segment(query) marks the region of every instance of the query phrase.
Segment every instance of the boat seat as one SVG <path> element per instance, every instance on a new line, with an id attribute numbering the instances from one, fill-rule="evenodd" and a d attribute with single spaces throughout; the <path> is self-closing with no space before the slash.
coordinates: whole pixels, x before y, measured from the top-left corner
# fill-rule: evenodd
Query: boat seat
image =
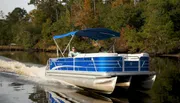
<path id="1" fill-rule="evenodd" d="M 139 58 L 143 56 L 144 57 L 148 57 L 150 56 L 146 53 L 138 53 L 136 54 L 118 54 L 118 56 L 127 57 L 139 57 Z"/>
<path id="2" fill-rule="evenodd" d="M 119 54 L 117 55 L 123 57 L 125 61 L 140 61 L 138 60 L 142 57 L 148 57 L 150 56 L 146 53 L 141 53 L 137 54 Z"/>
<path id="3" fill-rule="evenodd" d="M 79 54 L 75 57 L 107 57 L 118 56 L 118 54 L 116 53 L 82 53 L 80 54 Z"/>

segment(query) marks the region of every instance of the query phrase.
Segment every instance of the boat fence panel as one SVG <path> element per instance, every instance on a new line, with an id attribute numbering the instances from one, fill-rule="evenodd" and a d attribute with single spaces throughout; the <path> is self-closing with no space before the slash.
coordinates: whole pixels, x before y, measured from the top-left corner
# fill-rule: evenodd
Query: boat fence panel
<path id="1" fill-rule="evenodd" d="M 140 57 L 140 67 L 141 69 L 139 70 L 144 71 L 148 71 L 149 69 L 149 57 Z"/>
<path id="2" fill-rule="evenodd" d="M 122 63 L 123 65 L 122 61 L 122 57 L 92 57 L 94 58 L 94 62 L 98 72 L 113 72 L 122 71 Z"/>
<path id="3" fill-rule="evenodd" d="M 133 72 L 148 71 L 149 67 L 149 57 L 138 57 L 138 59 L 133 57 L 134 58 L 125 58 L 121 56 L 116 56 L 112 57 L 84 57 L 66 58 L 57 58 L 59 59 L 51 58 L 50 61 L 50 70 L 60 70 L 77 71 L 81 71 L 98 72 Z"/>
<path id="4" fill-rule="evenodd" d="M 139 67 L 139 61 L 125 61 L 124 65 L 125 63 L 125 71 L 138 71 Z"/>
<path id="5" fill-rule="evenodd" d="M 137 56 L 130 56 L 124 59 L 124 71 L 140 71 L 138 72 L 143 71 L 148 71 L 149 69 L 149 57 L 145 56 L 139 56 L 141 57 Z"/>
<path id="6" fill-rule="evenodd" d="M 73 66 L 75 71 L 83 71 L 104 72 L 109 72 L 122 71 L 123 64 L 122 61 L 122 57 L 82 57 L 84 58 L 80 57 L 82 58 L 61 58 L 57 59 L 51 58 L 50 61 L 50 70 L 73 70 Z"/>

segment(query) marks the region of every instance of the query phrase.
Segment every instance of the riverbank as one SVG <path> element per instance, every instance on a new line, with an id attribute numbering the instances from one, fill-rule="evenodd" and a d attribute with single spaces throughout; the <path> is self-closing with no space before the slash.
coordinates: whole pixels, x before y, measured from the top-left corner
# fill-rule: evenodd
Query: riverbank
<path id="1" fill-rule="evenodd" d="M 175 57 L 180 58 L 180 53 L 176 54 L 163 54 L 159 56 L 161 57 Z"/>
<path id="2" fill-rule="evenodd" d="M 21 46 L 15 45 L 9 46 L 11 45 L 7 46 L 0 46 L 0 51 L 20 51 L 35 52 L 52 52 L 56 53 L 56 46 L 50 46 L 44 49 L 45 48 L 36 48 L 26 49 Z M 171 57 L 180 58 L 180 53 L 176 53 L 178 54 L 157 54 L 159 55 L 155 54 L 150 54 L 150 56 L 154 56 L 165 57 Z M 124 50 L 123 50 L 121 50 L 117 53 L 128 53 L 127 49 L 126 51 Z"/>
<path id="3" fill-rule="evenodd" d="M 56 46 L 50 46 L 46 48 L 34 48 L 28 49 L 21 47 L 23 46 L 15 45 L 1 45 L 0 47 L 0 51 L 22 51 L 35 52 L 56 52 Z"/>
<path id="4" fill-rule="evenodd" d="M 23 51 L 25 49 L 23 47 L 16 45 L 0 45 L 0 51 Z"/>

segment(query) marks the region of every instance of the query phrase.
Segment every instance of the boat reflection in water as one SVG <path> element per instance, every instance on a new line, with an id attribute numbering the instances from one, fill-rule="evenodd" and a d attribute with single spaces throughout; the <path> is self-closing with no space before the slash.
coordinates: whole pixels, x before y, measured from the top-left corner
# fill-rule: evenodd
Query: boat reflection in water
<path id="1" fill-rule="evenodd" d="M 81 90 L 77 90 L 63 89 L 53 88 L 49 88 L 47 89 L 46 87 L 46 95 L 48 99 L 48 103 L 113 103 L 111 99 L 107 97 L 91 92 L 89 92 Z"/>
<path id="2" fill-rule="evenodd" d="M 153 103 L 150 95 L 144 92 L 133 90 L 128 90 L 128 91 L 125 89 L 119 88 L 119 90 L 117 90 L 122 92 L 115 92 L 112 94 L 107 96 L 114 102 L 112 103 Z"/>
<path id="3" fill-rule="evenodd" d="M 120 90 L 123 92 L 119 93 L 116 93 L 116 92 L 110 95 L 102 95 L 95 93 L 91 91 L 80 90 L 72 89 L 62 89 L 51 87 L 52 88 L 47 88 L 45 89 L 48 103 L 152 103 L 152 101 L 149 95 L 141 92 L 136 91 L 132 91 Z"/>

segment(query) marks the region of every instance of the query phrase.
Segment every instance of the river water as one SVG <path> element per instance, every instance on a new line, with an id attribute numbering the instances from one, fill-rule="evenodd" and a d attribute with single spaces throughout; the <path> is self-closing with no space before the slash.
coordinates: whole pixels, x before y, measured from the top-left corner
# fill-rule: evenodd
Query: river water
<path id="1" fill-rule="evenodd" d="M 62 81 L 46 78 L 44 73 L 45 71 L 45 65 L 49 57 L 54 57 L 57 55 L 54 53 L 33 53 L 23 52 L 17 51 L 19 52 L 0 52 L 0 103 L 179 103 L 180 101 L 180 60 L 177 58 L 167 58 L 151 57 L 150 62 L 150 69 L 157 71 L 157 76 L 156 80 L 152 89 L 146 92 L 133 91 L 123 90 L 122 88 L 121 92 L 115 92 L 110 95 L 98 94 L 91 91 L 85 90 L 72 85 L 67 84 Z"/>

